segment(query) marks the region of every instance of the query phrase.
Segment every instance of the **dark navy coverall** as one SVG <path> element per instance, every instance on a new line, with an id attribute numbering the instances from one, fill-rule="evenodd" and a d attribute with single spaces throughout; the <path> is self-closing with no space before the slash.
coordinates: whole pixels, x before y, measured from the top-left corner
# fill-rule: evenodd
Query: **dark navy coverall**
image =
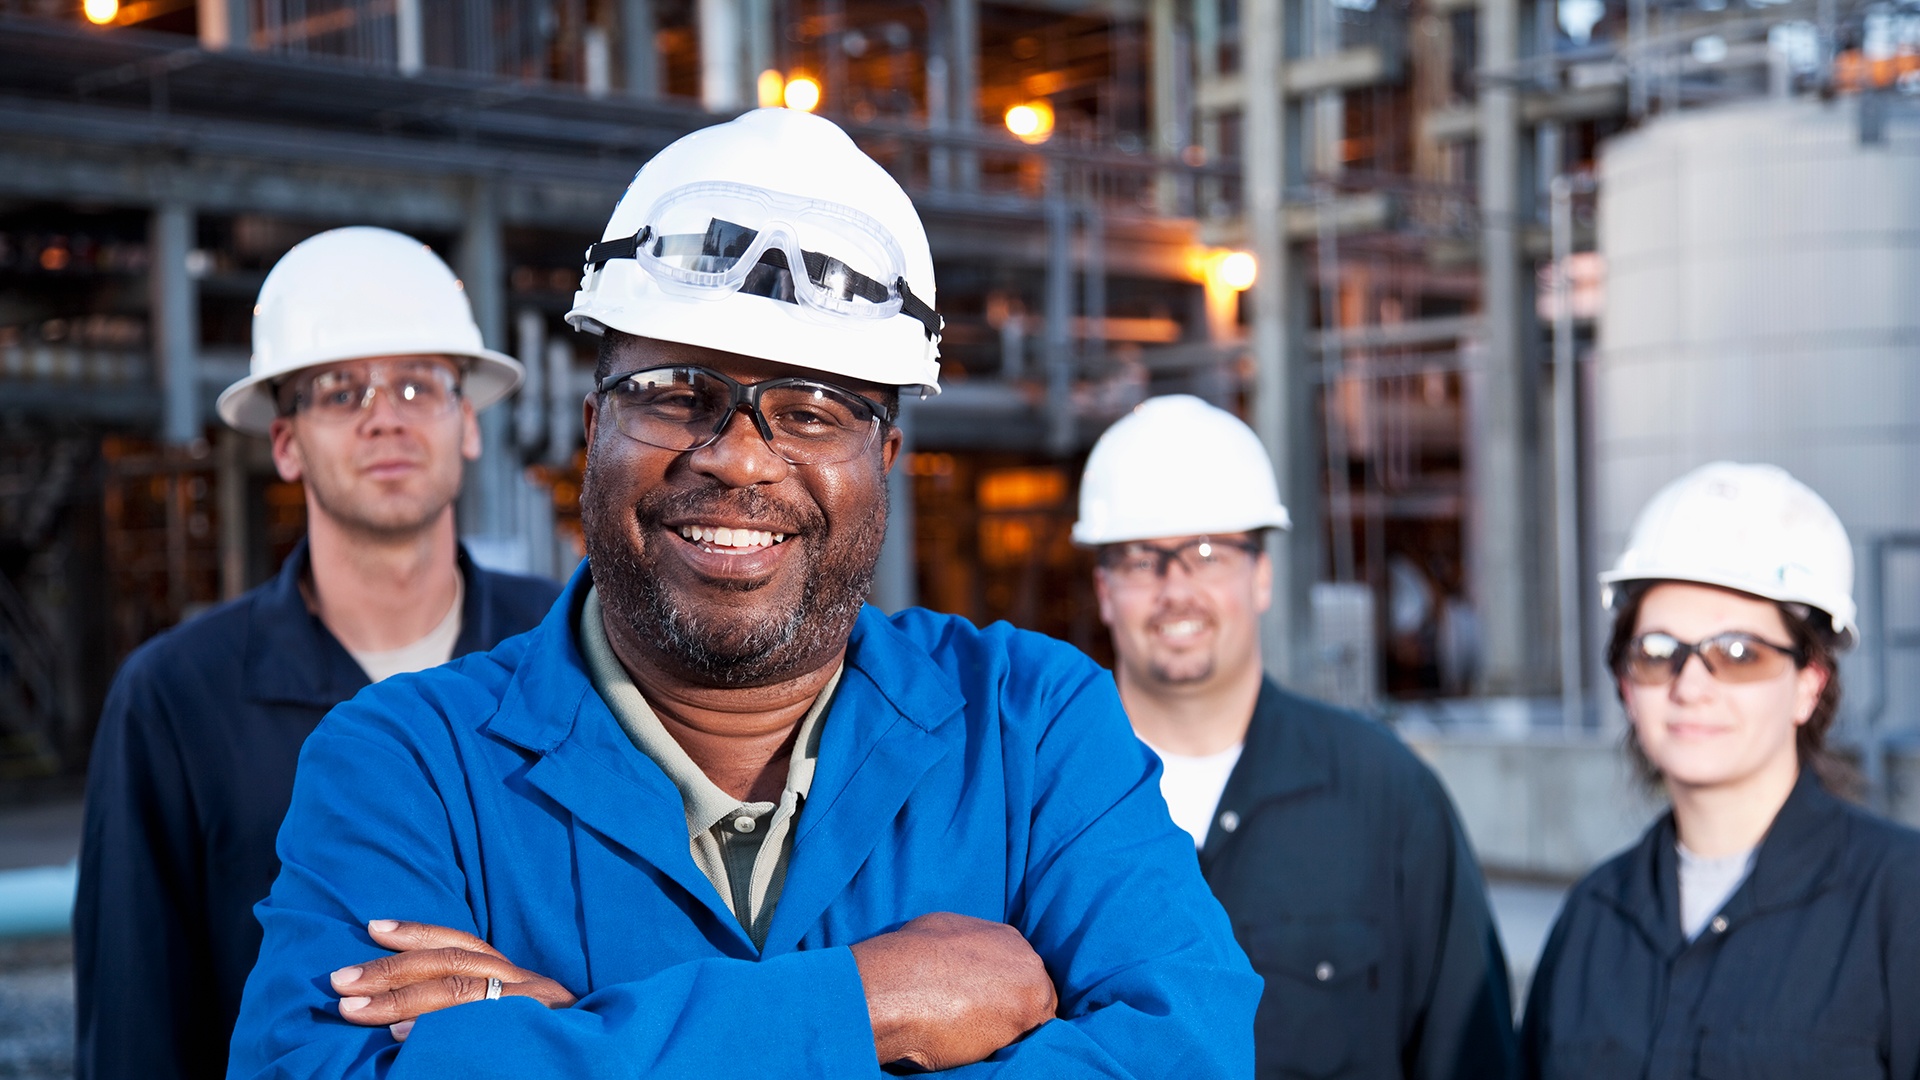
<path id="1" fill-rule="evenodd" d="M 1750 875 L 1695 940 L 1687 943 L 1679 926 L 1676 836 L 1671 814 L 1655 824 L 1637 845 L 1596 869 L 1572 890 L 1545 947 L 1529 999 L 1521 1037 L 1525 1076 L 1550 1080 L 1664 1080 L 1699 1077 L 1719 1080 L 1912 1080 L 1920 1075 L 1920 834 L 1873 816 L 1834 797 L 1805 768 L 1760 846 Z"/>
<path id="2" fill-rule="evenodd" d="M 1228 781 L 1201 850 L 1202 871 L 1232 920 L 1237 938 L 1266 984 L 1256 1020 L 1257 1076 L 1445 1080 L 1506 1080 L 1515 1070 L 1507 970 L 1477 863 L 1444 790 L 1432 772 L 1384 726 L 1286 691 L 1268 679 L 1262 685 L 1242 754 Z"/>
<path id="3" fill-rule="evenodd" d="M 86 1078 L 220 1077 L 225 1075 L 230 1035 L 262 934 L 251 907 L 267 895 L 280 868 L 274 841 L 290 798 L 298 751 L 326 711 L 368 685 L 367 675 L 306 605 L 298 586 L 309 565 L 304 539 L 273 580 L 145 643 L 122 665 L 103 710 L 90 764 L 74 932 L 77 996 L 77 1075 Z M 482 571 L 461 551 L 458 562 L 466 586 L 455 656 L 486 649 L 537 624 L 560 591 L 557 581 Z"/>

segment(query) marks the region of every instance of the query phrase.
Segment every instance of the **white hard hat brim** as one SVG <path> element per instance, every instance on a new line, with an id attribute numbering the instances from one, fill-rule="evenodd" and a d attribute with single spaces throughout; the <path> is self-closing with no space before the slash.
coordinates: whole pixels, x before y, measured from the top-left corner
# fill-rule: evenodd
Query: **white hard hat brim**
<path id="1" fill-rule="evenodd" d="M 274 384 L 305 370 L 342 362 L 396 354 L 369 351 L 366 355 L 330 356 L 312 363 L 266 373 L 251 374 L 226 388 L 217 399 L 216 409 L 222 420 L 235 429 L 247 434 L 266 436 L 279 412 L 274 399 Z M 492 350 L 480 349 L 432 353 L 473 361 L 462 381 L 462 394 L 477 413 L 511 395 L 524 380 L 524 368 L 514 357 Z"/>
<path id="2" fill-rule="evenodd" d="M 1830 599 L 1824 602 L 1797 592 L 1767 589 L 1751 580 L 1734 576 L 1703 573 L 1691 568 L 1671 567 L 1664 570 L 1656 567 L 1632 572 L 1610 571 L 1597 575 L 1602 588 L 1602 604 L 1608 611 L 1614 610 L 1625 586 L 1669 582 L 1705 585 L 1779 603 L 1803 605 L 1827 617 L 1841 649 L 1850 649 L 1857 641 L 1856 613 L 1850 601 L 1842 611 L 1828 610 L 1836 605 Z"/>

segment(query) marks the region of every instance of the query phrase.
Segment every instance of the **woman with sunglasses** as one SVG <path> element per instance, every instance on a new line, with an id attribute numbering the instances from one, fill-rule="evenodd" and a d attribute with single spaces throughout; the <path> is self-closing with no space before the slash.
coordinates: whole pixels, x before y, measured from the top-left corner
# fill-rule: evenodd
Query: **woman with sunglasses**
<path id="1" fill-rule="evenodd" d="M 1664 787 L 1672 807 L 1635 846 L 1596 869 L 1570 892 L 1537 967 L 1521 1033 L 1525 1076 L 1543 1080 L 1690 1077 L 1762 1080 L 1920 1077 L 1920 835 L 1870 815 L 1835 796 L 1848 775 L 1824 745 L 1841 697 L 1836 655 L 1855 639 L 1851 546 L 1838 519 L 1819 496 L 1777 467 L 1716 462 L 1663 488 L 1642 512 L 1619 564 L 1602 578 L 1615 622 L 1606 655 L 1631 726 L 1628 749 L 1644 773 Z"/>

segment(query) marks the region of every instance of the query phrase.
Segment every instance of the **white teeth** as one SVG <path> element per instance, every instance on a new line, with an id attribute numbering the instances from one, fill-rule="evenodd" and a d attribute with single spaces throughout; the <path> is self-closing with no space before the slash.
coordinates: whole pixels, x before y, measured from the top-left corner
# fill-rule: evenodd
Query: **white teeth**
<path id="1" fill-rule="evenodd" d="M 679 532 L 684 539 L 710 546 L 745 550 L 771 546 L 782 542 L 787 538 L 786 534 L 743 528 L 686 525 L 680 527 Z"/>

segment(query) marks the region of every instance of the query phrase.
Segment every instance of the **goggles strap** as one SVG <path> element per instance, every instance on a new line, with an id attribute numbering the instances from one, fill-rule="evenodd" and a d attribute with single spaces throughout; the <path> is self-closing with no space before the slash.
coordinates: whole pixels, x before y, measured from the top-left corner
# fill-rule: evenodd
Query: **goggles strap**
<path id="1" fill-rule="evenodd" d="M 596 270 L 602 267 L 605 263 L 614 259 L 625 258 L 629 259 L 636 258 L 638 251 L 651 237 L 652 231 L 650 226 L 645 226 L 635 235 L 628 237 L 594 243 L 587 249 L 586 258 L 587 265 Z"/>
<path id="2" fill-rule="evenodd" d="M 944 319 L 931 307 L 912 293 L 904 277 L 898 279 L 895 286 L 900 295 L 902 303 L 902 312 L 922 323 L 927 339 L 931 341 L 938 338 L 944 327 Z"/>

